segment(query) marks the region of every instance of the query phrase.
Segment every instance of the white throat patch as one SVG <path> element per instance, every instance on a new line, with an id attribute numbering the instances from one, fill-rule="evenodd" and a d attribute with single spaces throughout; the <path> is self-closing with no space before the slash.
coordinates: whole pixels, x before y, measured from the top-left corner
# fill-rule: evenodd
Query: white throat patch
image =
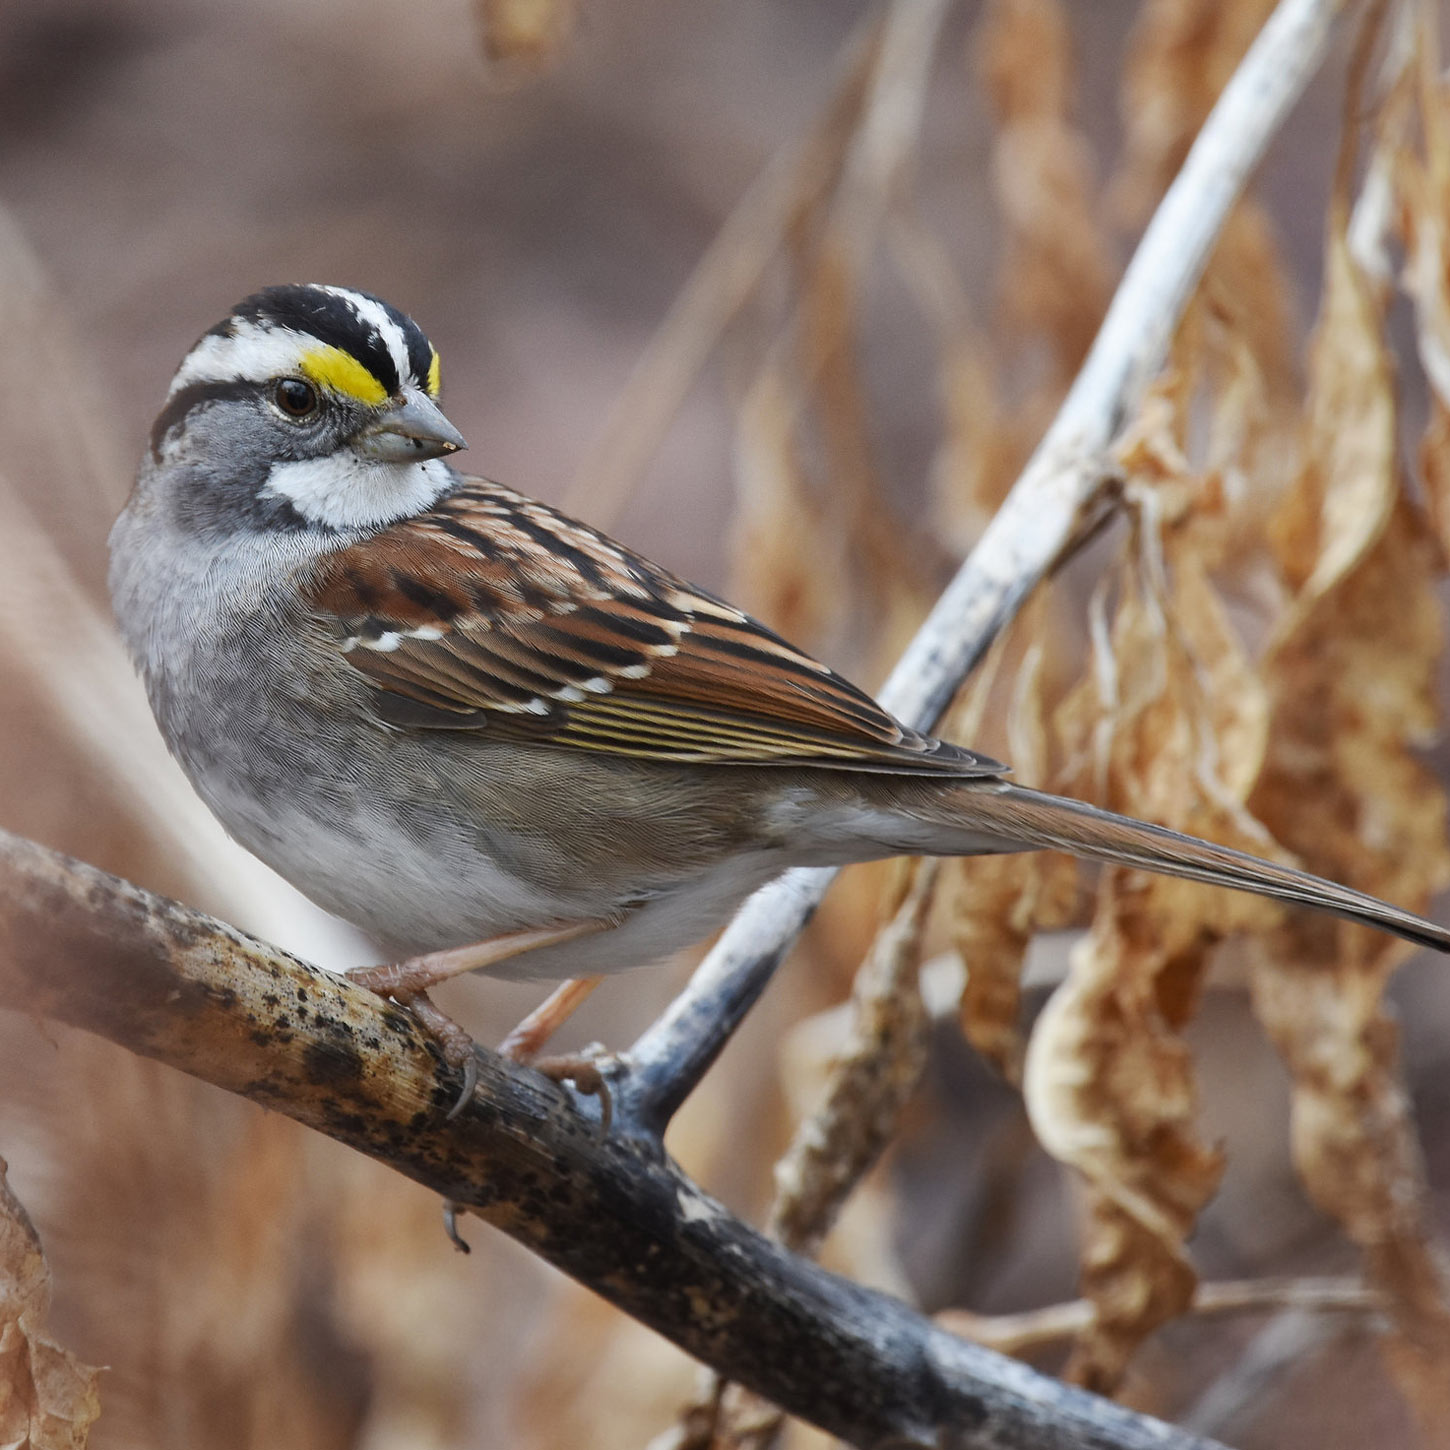
<path id="1" fill-rule="evenodd" d="M 308 522 L 339 529 L 377 527 L 395 522 L 427 509 L 451 487 L 455 477 L 441 458 L 409 463 L 390 463 L 364 458 L 347 446 L 324 458 L 275 463 L 259 496 L 286 499 Z"/>

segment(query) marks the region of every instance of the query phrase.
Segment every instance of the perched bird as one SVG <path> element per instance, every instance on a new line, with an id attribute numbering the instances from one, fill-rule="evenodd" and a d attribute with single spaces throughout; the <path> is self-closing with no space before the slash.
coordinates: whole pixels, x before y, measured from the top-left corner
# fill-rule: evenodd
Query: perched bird
<path id="1" fill-rule="evenodd" d="M 554 509 L 450 466 L 465 441 L 439 409 L 439 357 L 415 322 L 373 296 L 333 286 L 286 285 L 256 293 L 198 341 L 176 372 L 132 494 L 110 537 L 113 607 L 168 745 L 228 832 L 313 899 L 413 959 L 363 976 L 369 985 L 423 1005 L 431 982 L 471 968 L 515 978 L 582 977 L 646 963 L 706 936 L 752 891 L 791 865 L 837 865 L 904 854 L 970 855 L 1044 848 L 1256 893 L 1363 922 L 1446 952 L 1450 932 L 1389 904 L 1278 864 L 1010 783 L 998 762 L 906 727 L 853 685 L 736 608 Z"/>

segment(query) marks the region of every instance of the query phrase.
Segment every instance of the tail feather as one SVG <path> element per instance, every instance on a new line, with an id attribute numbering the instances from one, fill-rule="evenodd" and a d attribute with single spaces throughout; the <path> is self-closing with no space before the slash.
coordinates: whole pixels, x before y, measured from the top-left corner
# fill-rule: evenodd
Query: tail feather
<path id="1" fill-rule="evenodd" d="M 1450 930 L 1371 896 L 1299 870 L 1069 799 L 1001 782 L 963 784 L 944 798 L 950 808 L 937 819 L 967 833 L 962 851 L 981 852 L 983 836 L 1002 841 L 1002 849 L 1060 849 L 1075 856 L 1244 891 L 1331 914 L 1381 929 L 1440 952 L 1450 952 Z"/>

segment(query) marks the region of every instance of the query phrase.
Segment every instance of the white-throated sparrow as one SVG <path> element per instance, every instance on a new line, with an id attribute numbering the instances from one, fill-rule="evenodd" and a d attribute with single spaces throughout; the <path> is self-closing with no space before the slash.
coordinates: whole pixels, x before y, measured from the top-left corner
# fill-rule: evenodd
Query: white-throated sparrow
<path id="1" fill-rule="evenodd" d="M 284 285 L 251 296 L 199 341 L 177 370 L 132 495 L 111 536 L 114 608 L 167 741 L 207 803 L 236 838 L 319 903 L 407 953 L 445 951 L 432 975 L 478 967 L 506 977 L 563 977 L 607 972 L 652 960 L 707 935 L 755 888 L 790 865 L 839 865 L 900 854 L 973 854 L 1043 848 L 1232 887 L 1339 914 L 1450 951 L 1450 931 L 1352 890 L 1234 851 L 1008 783 L 998 762 L 902 726 L 862 692 L 743 613 L 557 511 L 449 466 L 464 441 L 438 408 L 438 357 L 415 323 L 376 298 L 341 288 Z"/>

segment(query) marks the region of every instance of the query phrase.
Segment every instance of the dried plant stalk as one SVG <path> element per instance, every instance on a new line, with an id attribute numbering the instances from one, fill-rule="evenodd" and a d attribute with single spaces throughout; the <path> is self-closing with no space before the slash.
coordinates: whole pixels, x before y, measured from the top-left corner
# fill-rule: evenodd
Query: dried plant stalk
<path id="1" fill-rule="evenodd" d="M 916 1088 L 925 1064 L 929 1021 L 916 978 L 926 920 L 932 904 L 938 873 L 936 861 L 919 861 L 906 870 L 899 906 L 878 934 L 855 979 L 851 1003 L 851 1026 L 831 1071 L 822 1102 L 801 1124 L 789 1149 L 776 1165 L 777 1195 L 769 1216 L 768 1231 L 793 1250 L 815 1255 L 844 1201 L 893 1138 L 903 1107 Z"/>
<path id="2" fill-rule="evenodd" d="M 1261 1280 L 1203 1282 L 1196 1287 L 1187 1311 L 1197 1318 L 1292 1311 L 1314 1313 L 1374 1316 L 1384 1311 L 1384 1296 L 1355 1280 L 1327 1278 L 1277 1278 Z M 945 1311 L 937 1316 L 938 1322 L 960 1334 L 1008 1354 L 1023 1355 L 1090 1333 L 1098 1314 L 1097 1305 L 1085 1299 L 1016 1314 L 983 1315 L 957 1310 Z"/>
<path id="3" fill-rule="evenodd" d="M 828 1071 L 820 1101 L 799 1124 L 790 1146 L 775 1166 L 776 1195 L 768 1217 L 767 1232 L 794 1251 L 815 1257 L 844 1205 L 896 1134 L 901 1114 L 918 1085 L 926 1063 L 929 1020 L 917 980 L 923 936 L 940 869 L 935 861 L 918 861 L 898 871 L 898 907 L 878 933 L 856 976 L 849 1008 L 851 1023 Z M 717 1384 L 684 1414 L 687 1424 L 709 1422 L 720 1450 L 763 1450 L 773 1442 L 782 1422 L 781 1413 L 752 1395 L 725 1392 Z"/>

